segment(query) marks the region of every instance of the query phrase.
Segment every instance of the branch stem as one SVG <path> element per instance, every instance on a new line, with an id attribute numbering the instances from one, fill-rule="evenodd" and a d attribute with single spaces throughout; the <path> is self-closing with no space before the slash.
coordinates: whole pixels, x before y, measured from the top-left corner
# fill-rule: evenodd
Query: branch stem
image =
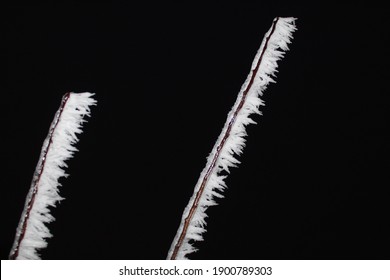
<path id="1" fill-rule="evenodd" d="M 21 243 L 24 238 L 27 226 L 31 211 L 33 207 L 36 195 L 38 191 L 38 187 L 40 180 L 42 174 L 44 170 L 46 161 L 46 157 L 51 145 L 54 132 L 61 117 L 64 108 L 70 96 L 70 93 L 67 93 L 63 96 L 60 107 L 52 124 L 51 125 L 47 138 L 47 146 L 43 148 L 41 152 L 39 161 L 37 166 L 35 172 L 31 185 L 30 190 L 30 199 L 26 202 L 24 211 L 24 215 L 22 216 L 21 231 L 19 236 L 15 239 L 12 252 L 9 257 L 10 260 L 14 260 L 18 257 L 19 253 L 19 248 Z"/>
<path id="2" fill-rule="evenodd" d="M 259 58 L 255 68 L 252 71 L 252 75 L 249 82 L 247 86 L 243 92 L 241 99 L 238 106 L 234 112 L 232 117 L 229 123 L 226 131 L 223 137 L 216 150 L 216 152 L 209 167 L 206 172 L 203 178 L 200 186 L 193 203 L 187 216 L 184 221 L 184 225 L 182 231 L 171 256 L 171 260 L 177 259 L 176 258 L 179 250 L 187 233 L 188 228 L 196 210 L 198 206 L 199 202 L 204 190 L 206 184 L 211 174 L 215 167 L 220 154 L 220 152 L 223 148 L 226 141 L 230 135 L 231 130 L 235 122 L 237 116 L 244 104 L 248 93 L 252 86 L 258 71 L 263 58 L 263 56 L 268 46 L 269 39 L 273 35 L 279 16 L 273 22 L 272 28 L 270 33 L 266 40 L 264 47 Z"/>

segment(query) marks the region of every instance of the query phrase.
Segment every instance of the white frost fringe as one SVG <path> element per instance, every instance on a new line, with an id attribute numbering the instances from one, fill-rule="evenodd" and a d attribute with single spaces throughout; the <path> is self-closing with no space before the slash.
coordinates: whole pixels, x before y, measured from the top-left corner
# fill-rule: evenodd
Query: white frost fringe
<path id="1" fill-rule="evenodd" d="M 205 212 L 209 206 L 216 205 L 214 197 L 224 197 L 221 193 L 226 187 L 224 180 L 227 176 L 220 174 L 223 171 L 229 172 L 229 167 L 236 167 L 239 162 L 234 156 L 241 154 L 245 145 L 245 139 L 246 133 L 245 126 L 251 123 L 255 123 L 250 117 L 251 114 L 262 114 L 259 110 L 259 105 L 264 105 L 260 97 L 270 82 L 275 82 L 271 77 L 275 77 L 277 62 L 284 54 L 289 49 L 287 45 L 291 42 L 292 34 L 296 29 L 295 24 L 296 18 L 275 18 L 271 29 L 266 33 L 261 45 L 254 59 L 250 72 L 239 93 L 236 101 L 233 107 L 229 113 L 225 124 L 219 137 L 214 147 L 207 160 L 207 163 L 194 189 L 194 193 L 184 211 L 179 228 L 168 253 L 167 259 L 187 259 L 187 255 L 198 250 L 190 243 L 203 240 L 202 234 L 207 231 L 205 228 L 206 224 L 205 219 L 207 215 Z M 209 172 L 209 176 L 199 200 L 198 205 L 194 205 L 195 199 L 207 172 Z M 250 86 L 250 81 L 261 56 L 263 52 L 263 56 L 258 69 L 256 73 L 252 84 Z M 239 105 L 243 97 L 244 91 L 248 91 L 243 106 L 239 110 Z M 221 144 L 230 124 L 231 129 L 227 139 Z M 183 233 L 183 231 L 186 219 L 190 219 L 187 231 Z M 190 210 L 195 207 L 194 214 L 189 218 Z M 175 247 L 179 248 L 173 256 Z M 213 165 L 213 160 L 217 154 L 217 158 Z M 180 235 L 183 235 L 182 242 L 180 240 Z"/>
<path id="2" fill-rule="evenodd" d="M 68 176 L 63 169 L 67 166 L 66 162 L 77 150 L 74 146 L 78 141 L 77 134 L 82 132 L 82 125 L 85 121 L 83 116 L 90 116 L 90 111 L 89 106 L 96 105 L 96 101 L 91 97 L 95 94 L 86 92 L 84 93 L 68 93 L 64 95 L 60 108 L 57 112 L 50 128 L 49 133 L 43 144 L 38 164 L 35 171 L 30 189 L 26 199 L 25 206 L 17 229 L 14 243 L 10 253 L 10 259 L 40 259 L 38 250 L 46 247 L 47 243 L 46 239 L 52 236 L 46 224 L 56 220 L 50 213 L 49 206 L 55 206 L 57 202 L 63 199 L 59 194 L 59 178 Z"/>

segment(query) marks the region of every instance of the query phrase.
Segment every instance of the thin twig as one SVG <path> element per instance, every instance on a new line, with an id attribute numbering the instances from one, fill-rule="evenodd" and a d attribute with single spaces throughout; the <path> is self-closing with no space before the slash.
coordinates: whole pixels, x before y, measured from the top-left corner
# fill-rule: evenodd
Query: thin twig
<path id="1" fill-rule="evenodd" d="M 30 212 L 34 204 L 35 198 L 38 191 L 38 186 L 40 179 L 45 167 L 47 153 L 52 143 L 52 139 L 54 132 L 61 117 L 64 107 L 65 107 L 71 93 L 67 93 L 63 96 L 59 110 L 58 116 L 57 116 L 52 124 L 47 137 L 49 140 L 48 145 L 42 150 L 40 164 L 36 167 L 37 173 L 34 177 L 32 184 L 33 188 L 33 192 L 30 199 L 27 203 L 27 210 L 23 221 L 21 233 L 17 241 L 17 245 L 13 252 L 10 254 L 9 259 L 13 260 L 17 258 L 19 253 L 19 247 L 25 235 L 26 230 L 28 221 L 30 214 Z"/>
<path id="2" fill-rule="evenodd" d="M 221 141 L 217 148 L 216 152 L 212 160 L 212 162 L 205 174 L 202 180 L 202 182 L 191 207 L 188 215 L 185 219 L 185 222 L 182 231 L 173 251 L 171 258 L 171 260 L 176 259 L 177 254 L 182 244 L 187 232 L 188 227 L 192 219 L 209 177 L 212 172 L 219 157 L 220 152 L 224 146 L 225 143 L 230 134 L 232 127 L 234 124 L 237 116 L 244 104 L 248 93 L 252 86 L 260 65 L 262 61 L 263 56 L 267 48 L 269 40 L 275 30 L 275 27 L 279 18 L 278 16 L 273 22 L 272 28 L 270 33 L 266 40 L 266 42 L 263 49 L 256 66 L 252 71 L 252 75 L 250 80 L 246 88 L 243 93 L 239 104 L 237 108 L 234 112 L 233 116 Z"/>

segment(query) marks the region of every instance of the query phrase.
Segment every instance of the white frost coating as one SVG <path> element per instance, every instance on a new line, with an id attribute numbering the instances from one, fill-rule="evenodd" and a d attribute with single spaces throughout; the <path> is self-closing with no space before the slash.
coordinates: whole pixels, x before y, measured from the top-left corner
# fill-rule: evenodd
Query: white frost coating
<path id="1" fill-rule="evenodd" d="M 224 197 L 221 193 L 226 187 L 224 180 L 227 176 L 220 173 L 223 171 L 229 172 L 229 167 L 236 167 L 240 162 L 234 157 L 241 154 L 245 145 L 245 139 L 246 133 L 245 126 L 251 123 L 255 123 L 250 117 L 251 114 L 262 114 L 259 110 L 259 106 L 264 104 L 260 97 L 270 82 L 275 82 L 271 77 L 275 77 L 277 62 L 284 54 L 289 49 L 287 45 L 291 42 L 292 34 L 296 29 L 295 24 L 296 18 L 275 18 L 272 26 L 265 36 L 252 64 L 251 70 L 238 95 L 236 102 L 229 113 L 225 124 L 220 135 L 215 144 L 207 160 L 207 164 L 201 173 L 193 194 L 188 204 L 184 210 L 181 223 L 168 253 L 167 259 L 187 259 L 187 255 L 198 250 L 190 243 L 203 240 L 202 234 L 207 231 L 205 228 L 206 224 L 205 219 L 207 215 L 205 212 L 209 206 L 216 205 L 214 197 Z M 209 174 L 198 204 L 190 221 L 187 230 L 180 244 L 180 240 L 185 224 L 196 199 L 197 194 L 201 187 L 203 179 Z M 258 69 L 256 73 L 252 84 L 249 85 L 256 67 L 263 52 L 263 55 Z M 222 143 L 230 125 L 232 127 L 224 143 Z M 243 106 L 239 108 L 244 96 Z M 175 247 L 179 248 L 174 256 Z M 216 155 L 217 157 L 214 165 L 212 165 Z M 219 145 L 222 149 L 218 152 Z M 243 92 L 247 92 L 246 97 Z"/>
<path id="2" fill-rule="evenodd" d="M 64 96 L 60 108 L 57 112 L 50 128 L 49 133 L 43 144 L 38 164 L 34 174 L 31 186 L 27 196 L 24 209 L 17 229 L 14 243 L 10 253 L 10 258 L 15 259 L 40 259 L 38 250 L 46 247 L 47 243 L 46 239 L 52 236 L 46 224 L 56 220 L 50 213 L 49 206 L 56 206 L 57 202 L 63 199 L 59 194 L 58 188 L 61 184 L 57 181 L 62 177 L 68 176 L 63 169 L 67 166 L 66 162 L 77 150 L 74 146 L 78 141 L 77 134 L 82 133 L 82 125 L 85 121 L 83 116 L 90 116 L 90 106 L 96 105 L 96 101 L 91 97 L 95 94 L 86 92 L 84 93 L 69 93 Z"/>

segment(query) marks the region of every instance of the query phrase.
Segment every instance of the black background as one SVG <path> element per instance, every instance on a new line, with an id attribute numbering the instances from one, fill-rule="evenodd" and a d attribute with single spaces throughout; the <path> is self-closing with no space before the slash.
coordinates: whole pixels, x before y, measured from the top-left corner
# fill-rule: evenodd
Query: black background
<path id="1" fill-rule="evenodd" d="M 390 259 L 389 196 L 389 65 L 388 56 L 389 40 L 388 21 L 389 9 L 357 1 L 347 7 L 319 4 L 315 1 L 311 4 L 283 3 L 275 1 L 198 3 L 135 4 L 131 1 L 104 3 L 90 2 L 85 3 L 9 5 L 4 10 L 6 20 L 2 43 L 7 79 L 1 90 L 2 157 L 1 194 L 1 259 L 7 258 L 42 144 L 63 94 L 67 92 L 95 92 L 98 102 L 80 138 L 79 151 L 69 163 L 68 178 L 62 180 L 61 195 L 66 198 L 52 211 L 57 220 L 49 226 L 53 236 L 41 257 L 45 259 L 164 259 L 178 227 L 182 212 L 240 88 L 248 73 L 254 56 L 275 16 L 296 16 L 298 29 L 289 51 L 279 65 L 277 83 L 270 85 L 263 97 L 266 103 L 262 117 L 253 117 L 259 123 L 248 128 L 247 144 L 238 169 L 233 169 L 227 180 L 228 188 L 218 206 L 210 208 L 205 241 L 197 244 L 199 252 L 192 255 L 192 259 Z"/>

